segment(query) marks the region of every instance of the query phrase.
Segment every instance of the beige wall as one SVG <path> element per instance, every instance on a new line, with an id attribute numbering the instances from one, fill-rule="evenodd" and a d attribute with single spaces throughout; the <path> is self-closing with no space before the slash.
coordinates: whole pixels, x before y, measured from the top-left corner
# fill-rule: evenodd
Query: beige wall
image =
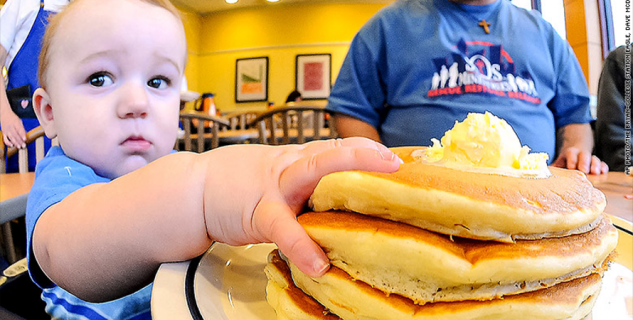
<path id="1" fill-rule="evenodd" d="M 269 57 L 269 82 L 268 99 L 278 105 L 284 103 L 287 96 L 295 87 L 295 59 L 297 54 L 331 53 L 332 57 L 332 85 L 335 80 L 352 38 L 365 22 L 386 4 L 300 4 L 251 9 L 237 9 L 201 16 L 191 13 L 183 13 L 189 44 L 189 62 L 186 73 L 190 89 L 202 92 L 211 92 L 216 94 L 215 101 L 217 108 L 223 111 L 255 109 L 265 109 L 267 102 L 235 103 L 235 60 L 242 58 L 265 56 Z"/>
<path id="2" fill-rule="evenodd" d="M 202 29 L 201 24 L 202 23 L 201 16 L 195 13 L 186 12 L 181 10 L 181 14 L 187 39 L 188 51 L 188 59 L 185 74 L 187 78 L 188 86 L 190 90 L 196 90 L 199 86 L 198 80 L 199 76 L 199 59 L 198 55 L 200 43 L 200 33 Z"/>

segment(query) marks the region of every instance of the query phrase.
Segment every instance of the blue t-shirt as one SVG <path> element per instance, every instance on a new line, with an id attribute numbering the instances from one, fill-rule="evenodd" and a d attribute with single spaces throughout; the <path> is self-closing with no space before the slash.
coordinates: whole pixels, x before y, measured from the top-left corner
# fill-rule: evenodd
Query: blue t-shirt
<path id="1" fill-rule="evenodd" d="M 338 111 L 367 122 L 378 130 L 383 143 L 388 146 L 431 145 L 431 138 L 439 138 L 458 121 L 465 119 L 468 113 L 488 111 L 505 120 L 514 128 L 522 144 L 528 146 L 535 152 L 547 152 L 554 161 L 556 130 L 571 123 L 587 123 L 591 121 L 588 89 L 583 73 L 571 48 L 537 12 L 517 8 L 506 0 L 499 0 L 489 5 L 464 5 L 445 0 L 403 0 L 386 7 L 369 20 L 354 38 L 329 98 L 328 109 Z M 483 19 L 490 24 L 488 34 L 479 24 Z"/>
<path id="2" fill-rule="evenodd" d="M 86 320 L 87 319 L 151 319 L 150 306 L 151 285 L 125 297 L 107 303 L 89 303 L 81 300 L 51 282 L 41 270 L 33 256 L 32 249 L 32 234 L 38 219 L 47 208 L 59 202 L 76 190 L 94 183 L 107 183 L 110 179 L 99 176 L 89 167 L 68 157 L 60 147 L 51 147 L 45 158 L 37 164 L 35 182 L 29 194 L 26 215 L 27 239 L 27 261 L 31 277 L 36 284 L 44 289 L 42 298 L 46 303 L 46 310 L 53 318 Z"/>

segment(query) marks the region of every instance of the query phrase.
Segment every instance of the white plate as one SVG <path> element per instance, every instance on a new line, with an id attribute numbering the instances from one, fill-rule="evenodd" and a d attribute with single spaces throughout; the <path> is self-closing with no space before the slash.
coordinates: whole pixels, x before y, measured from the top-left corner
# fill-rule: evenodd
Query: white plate
<path id="1" fill-rule="evenodd" d="M 266 277 L 263 271 L 268 255 L 276 246 L 271 244 L 265 244 L 234 247 L 222 244 L 214 244 L 198 263 L 197 269 L 192 269 L 193 294 L 189 302 L 197 307 L 203 320 L 276 320 L 275 312 L 267 303 L 265 297 Z M 615 262 L 605 274 L 601 293 L 592 313 L 584 320 L 633 320 L 633 275 L 630 258 L 633 251 L 633 237 L 629 234 L 621 231 L 617 250 L 619 254 Z M 193 316 L 187 304 L 185 289 L 185 275 L 190 266 L 190 262 L 163 264 L 157 274 L 152 295 L 152 315 L 154 320 L 181 319 L 199 319 Z"/>
<path id="2" fill-rule="evenodd" d="M 276 320 L 276 315 L 274 311 L 268 304 L 265 298 L 265 289 L 268 279 L 263 271 L 267 261 L 267 256 L 277 246 L 270 244 L 265 244 L 234 247 L 222 244 L 214 244 L 200 261 L 194 282 L 195 297 L 200 313 L 205 320 L 217 319 L 238 320 L 255 319 Z"/>
<path id="3" fill-rule="evenodd" d="M 194 283 L 195 299 L 204 320 L 217 319 L 236 320 L 253 319 L 276 320 L 275 313 L 265 300 L 265 288 L 267 280 L 263 271 L 268 253 L 276 247 L 272 245 L 255 245 L 238 247 L 216 244 L 205 255 L 200 262 Z M 592 314 L 594 320 L 630 320 L 633 315 L 629 310 L 633 301 L 633 282 L 631 270 L 618 263 L 614 263 L 605 275 L 603 288 Z"/>

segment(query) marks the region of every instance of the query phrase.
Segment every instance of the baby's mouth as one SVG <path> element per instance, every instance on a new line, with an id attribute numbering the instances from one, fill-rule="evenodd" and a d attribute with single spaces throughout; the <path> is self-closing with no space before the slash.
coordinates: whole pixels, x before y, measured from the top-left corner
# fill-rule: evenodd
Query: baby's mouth
<path id="1" fill-rule="evenodd" d="M 152 143 L 141 136 L 131 136 L 124 140 L 121 144 L 122 146 L 130 151 L 135 152 L 143 152 L 147 150 L 151 147 Z"/>

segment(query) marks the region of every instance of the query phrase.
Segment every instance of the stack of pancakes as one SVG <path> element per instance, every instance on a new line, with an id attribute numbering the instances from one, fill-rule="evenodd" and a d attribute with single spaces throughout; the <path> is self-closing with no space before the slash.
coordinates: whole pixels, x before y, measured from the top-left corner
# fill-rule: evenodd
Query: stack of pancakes
<path id="1" fill-rule="evenodd" d="M 550 178 L 534 179 L 461 171 L 422 163 L 412 158 L 411 153 L 418 148 L 395 148 L 394 150 L 405 162 L 397 172 L 389 174 L 351 171 L 331 174 L 322 179 L 310 199 L 314 210 L 297 217 L 307 232 L 323 249 L 333 265 L 322 278 L 309 278 L 275 250 L 270 254 L 266 272 L 268 277 L 267 298 L 280 319 L 499 319 L 535 319 L 544 320 L 581 319 L 590 313 L 601 286 L 601 279 L 617 243 L 617 232 L 603 212 L 606 202 L 604 195 L 592 186 L 583 174 L 577 171 L 552 168 Z"/>

